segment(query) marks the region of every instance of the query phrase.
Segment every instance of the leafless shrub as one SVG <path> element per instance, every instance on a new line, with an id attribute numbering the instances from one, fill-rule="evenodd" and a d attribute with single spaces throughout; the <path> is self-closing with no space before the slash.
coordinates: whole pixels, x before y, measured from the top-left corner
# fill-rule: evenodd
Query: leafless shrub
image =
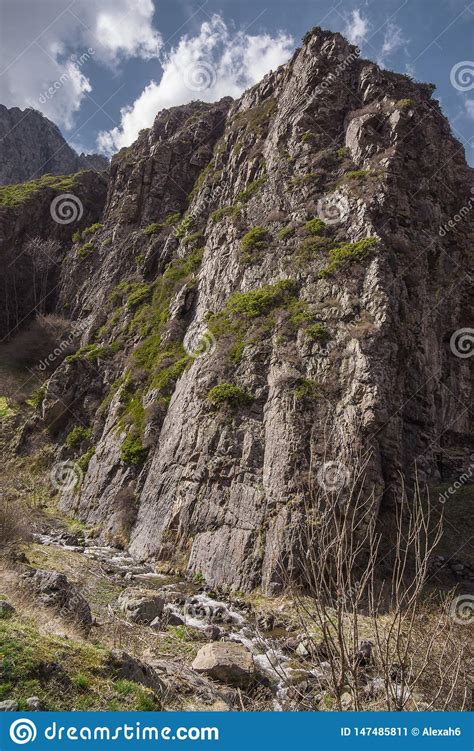
<path id="1" fill-rule="evenodd" d="M 465 663 L 465 646 L 443 602 L 427 599 L 426 592 L 429 560 L 442 535 L 442 516 L 435 519 L 430 502 L 417 483 L 409 494 L 403 483 L 397 506 L 396 530 L 390 562 L 391 573 L 383 578 L 380 574 L 380 533 L 377 529 L 377 505 L 375 495 L 367 490 L 365 478 L 369 460 L 368 456 L 359 459 L 344 478 L 345 482 L 329 488 L 314 480 L 304 497 L 301 522 L 293 532 L 293 554 L 288 569 L 299 574 L 299 587 L 286 580 L 292 593 L 304 637 L 303 641 L 318 691 L 325 691 L 338 708 L 398 710 L 422 708 L 439 710 L 464 708 L 468 691 Z M 321 696 L 315 699 L 315 692 L 298 692 L 298 705 L 308 709 L 315 709 Z"/>

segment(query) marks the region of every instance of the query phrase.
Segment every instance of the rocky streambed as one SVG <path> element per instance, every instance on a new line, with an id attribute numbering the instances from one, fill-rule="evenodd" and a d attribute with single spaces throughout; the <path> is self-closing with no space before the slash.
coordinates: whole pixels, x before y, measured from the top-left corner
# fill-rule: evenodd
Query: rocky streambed
<path id="1" fill-rule="evenodd" d="M 197 630 L 202 634 L 204 644 L 192 663 L 191 670 L 223 685 L 246 690 L 253 686 L 263 686 L 271 697 L 271 710 L 295 709 L 292 685 L 308 685 L 323 687 L 329 666 L 323 662 L 317 670 L 312 666 L 305 666 L 304 659 L 307 654 L 303 637 L 299 637 L 281 606 L 279 614 L 256 611 L 247 601 L 205 588 L 201 585 L 179 576 L 157 573 L 152 565 L 140 562 L 122 550 L 98 544 L 93 538 L 83 540 L 65 531 L 35 535 L 35 541 L 41 545 L 81 555 L 87 560 L 99 562 L 105 578 L 121 587 L 116 602 L 108 606 L 108 613 L 112 611 L 115 617 L 157 633 L 164 632 L 168 626 Z"/>

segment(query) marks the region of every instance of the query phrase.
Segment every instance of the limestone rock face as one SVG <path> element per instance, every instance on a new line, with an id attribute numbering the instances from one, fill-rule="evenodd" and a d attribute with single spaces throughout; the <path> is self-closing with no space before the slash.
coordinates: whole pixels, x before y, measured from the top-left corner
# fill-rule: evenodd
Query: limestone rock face
<path id="1" fill-rule="evenodd" d="M 256 675 L 252 655 L 243 645 L 231 642 L 214 642 L 205 645 L 199 651 L 192 665 L 196 672 L 205 674 L 211 678 L 236 687 L 247 687 Z"/>
<path id="2" fill-rule="evenodd" d="M 436 483 L 458 476 L 467 468 L 472 451 L 472 362 L 455 348 L 456 333 L 472 326 L 469 261 L 474 212 L 462 211 L 471 196 L 472 174 L 429 87 L 360 59 L 354 48 L 338 34 L 315 30 L 290 60 L 236 100 L 191 104 L 159 112 L 153 125 L 112 159 L 104 211 L 85 251 L 80 239 L 60 261 L 54 310 L 84 326 L 78 356 L 60 364 L 46 387 L 36 429 L 48 428 L 60 447 L 74 424 L 92 427 L 90 455 L 81 487 L 62 493 L 61 506 L 101 532 L 104 540 L 118 536 L 136 558 L 170 562 L 212 585 L 277 592 L 283 584 L 282 570 L 292 577 L 291 560 L 296 532 L 314 493 L 348 489 L 360 455 L 367 457 L 364 488 L 373 495 L 373 512 L 382 516 L 393 508 L 403 476 L 409 484 L 416 463 L 419 480 Z M 63 421 L 51 430 L 48 419 L 61 401 L 67 406 Z"/>
<path id="3" fill-rule="evenodd" d="M 47 174 L 64 175 L 87 169 L 102 171 L 108 169 L 108 159 L 97 154 L 88 155 L 84 154 L 78 155 L 66 142 L 56 125 L 35 109 L 30 108 L 23 111 L 16 107 L 10 109 L 0 104 L 0 138 L 1 144 L 0 185 L 25 182 Z"/>

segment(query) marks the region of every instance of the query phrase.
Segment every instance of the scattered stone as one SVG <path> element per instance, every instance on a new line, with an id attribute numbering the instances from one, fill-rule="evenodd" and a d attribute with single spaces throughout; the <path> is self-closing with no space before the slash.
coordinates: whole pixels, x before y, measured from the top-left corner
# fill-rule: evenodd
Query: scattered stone
<path id="1" fill-rule="evenodd" d="M 10 617 L 16 612 L 14 607 L 8 602 L 5 600 L 0 600 L 0 619 L 8 618 Z"/>
<path id="2" fill-rule="evenodd" d="M 343 710 L 347 710 L 351 708 L 353 703 L 352 696 L 349 692 L 344 692 L 341 696 L 341 705 Z"/>
<path id="3" fill-rule="evenodd" d="M 43 706 L 38 696 L 33 696 L 26 699 L 26 708 L 30 711 L 43 711 Z"/>
<path id="4" fill-rule="evenodd" d="M 255 667 L 251 652 L 241 644 L 221 641 L 207 644 L 200 649 L 192 665 L 193 669 L 199 673 L 203 673 L 212 678 L 231 685 L 241 687 L 247 687 L 255 677 Z"/>
<path id="5" fill-rule="evenodd" d="M 138 588 L 128 588 L 121 593 L 118 600 L 121 609 L 129 621 L 139 624 L 150 624 L 163 613 L 164 605 L 164 599 L 154 590 L 150 590 Z"/>
<path id="6" fill-rule="evenodd" d="M 359 645 L 359 648 L 355 656 L 355 660 L 356 664 L 360 667 L 367 667 L 371 663 L 372 659 L 372 655 L 373 643 L 368 640 L 362 640 Z"/>
<path id="7" fill-rule="evenodd" d="M 0 712 L 14 712 L 18 711 L 18 705 L 16 701 L 12 700 L 8 700 L 0 702 Z"/>
<path id="8" fill-rule="evenodd" d="M 367 683 L 367 684 L 364 688 L 364 692 L 367 694 L 368 698 L 374 698 L 384 693 L 385 691 L 385 682 L 383 678 L 379 677 L 375 677 Z"/>
<path id="9" fill-rule="evenodd" d="M 185 620 L 177 613 L 168 606 L 165 606 L 164 612 L 164 616 L 167 624 L 172 626 L 176 626 L 185 625 Z"/>
<path id="10" fill-rule="evenodd" d="M 138 659 L 121 650 L 116 649 L 111 651 L 110 660 L 110 664 L 117 678 L 134 681 L 151 689 L 157 694 L 161 694 L 167 689 L 165 685 L 154 668 Z"/>
<path id="11" fill-rule="evenodd" d="M 283 649 L 284 649 L 289 652 L 296 652 L 297 649 L 300 643 L 300 640 L 296 637 L 289 637 L 284 641 L 282 645 Z"/>
<path id="12" fill-rule="evenodd" d="M 206 637 L 211 641 L 217 641 L 221 638 L 222 634 L 221 630 L 218 626 L 214 624 L 209 624 L 204 630 Z"/>
<path id="13" fill-rule="evenodd" d="M 297 655 L 304 658 L 309 657 L 310 653 L 310 646 L 307 640 L 306 640 L 299 642 L 295 650 Z"/>
<path id="14" fill-rule="evenodd" d="M 205 708 L 211 711 L 217 706 L 224 706 L 228 710 L 237 704 L 237 693 L 235 689 L 227 687 L 220 687 L 204 676 L 179 662 L 170 660 L 154 661 L 154 667 L 160 674 L 165 676 L 167 687 L 171 693 L 175 693 L 180 697 L 186 696 L 193 697 L 194 702 L 197 698 L 205 707 L 194 706 L 197 710 Z"/>

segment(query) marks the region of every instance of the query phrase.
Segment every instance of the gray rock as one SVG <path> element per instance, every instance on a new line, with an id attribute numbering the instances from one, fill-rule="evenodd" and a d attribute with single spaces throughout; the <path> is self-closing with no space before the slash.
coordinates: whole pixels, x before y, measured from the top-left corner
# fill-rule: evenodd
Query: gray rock
<path id="1" fill-rule="evenodd" d="M 151 666 L 121 650 L 116 649 L 111 651 L 110 664 L 117 678 L 129 680 L 139 683 L 151 689 L 158 694 L 163 693 L 166 687 L 164 682 L 161 679 L 155 669 Z"/>
<path id="2" fill-rule="evenodd" d="M 66 142 L 55 124 L 49 120 L 40 112 L 30 108 L 23 111 L 17 107 L 8 108 L 0 104 L 0 139 L 4 145 L 4 151 L 0 168 L 0 184 L 19 183 L 47 174 L 63 175 L 77 172 L 82 169 L 105 170 L 108 166 L 108 161 L 105 157 L 95 154 L 79 156 Z"/>
<path id="3" fill-rule="evenodd" d="M 247 687 L 255 677 L 255 666 L 251 652 L 244 646 L 238 643 L 221 641 L 207 644 L 201 648 L 192 664 L 192 669 L 199 673 L 203 673 L 214 679 L 233 686 Z"/>
<path id="4" fill-rule="evenodd" d="M 204 632 L 207 637 L 210 641 L 219 641 L 222 635 L 222 630 L 216 624 L 211 624 L 205 627 Z"/>
<path id="5" fill-rule="evenodd" d="M 124 613 L 127 619 L 134 623 L 141 624 L 150 624 L 163 613 L 164 604 L 164 600 L 155 590 L 151 590 L 140 588 L 128 588 L 120 594 L 118 600 L 119 606 Z"/>
<path id="6" fill-rule="evenodd" d="M 49 571 L 38 569 L 25 579 L 33 588 L 39 600 L 45 605 L 53 607 L 59 611 L 59 615 L 78 624 L 85 629 L 90 629 L 93 623 L 93 619 L 90 607 L 87 601 L 76 586 L 70 583 L 64 574 L 54 571 Z"/>
<path id="7" fill-rule="evenodd" d="M 14 712 L 18 711 L 18 705 L 16 701 L 12 700 L 8 700 L 0 702 L 0 712 Z"/>
<path id="8" fill-rule="evenodd" d="M 43 711 L 43 706 L 38 696 L 33 696 L 26 699 L 26 706 L 29 711 Z"/>
<path id="9" fill-rule="evenodd" d="M 3 243 L 0 259 L 9 279 L 0 288 L 0 337 L 34 309 L 34 275 L 24 267 L 23 240 L 32 225 L 42 237 L 53 236 L 63 243 L 46 276 L 56 283 L 57 310 L 87 324 L 81 342 L 97 352 L 97 364 L 86 358 L 60 364 L 49 381 L 42 410 L 23 432 L 23 449 L 53 420 L 59 444 L 77 416 L 94 428 L 95 451 L 81 487 L 61 495 L 61 506 L 109 539 L 118 538 L 138 560 L 171 561 L 189 543 L 189 575 L 199 574 L 210 585 L 277 593 L 282 586 L 282 567 L 292 556 L 295 535 L 315 487 L 305 490 L 305 457 L 310 457 L 315 478 L 327 462 L 338 462 L 342 482 L 353 467 L 354 451 L 368 457 L 365 484 L 374 497 L 373 513 L 396 502 L 403 482 L 408 486 L 414 458 L 421 483 L 459 475 L 457 463 L 466 465 L 473 446 L 468 411 L 458 407 L 473 402 L 469 362 L 448 346 L 452 334 L 472 321 L 469 270 L 471 212 L 448 226 L 469 196 L 473 175 L 428 85 L 415 83 L 361 58 L 342 36 L 318 29 L 309 36 L 287 65 L 273 71 L 234 102 L 192 103 L 159 112 L 152 126 L 112 159 L 104 215 L 100 215 L 105 195 L 94 178 L 80 196 L 84 204 L 84 226 L 98 220 L 105 226 L 93 235 L 93 252 L 84 259 L 70 243 L 71 228 L 54 226 L 49 213 L 50 194 L 36 193 L 26 208 L 0 207 Z M 145 413 L 143 465 L 124 462 L 121 447 L 130 428 L 123 414 L 123 389 L 113 389 L 133 349 L 143 343 L 143 326 L 130 333 L 129 293 L 118 288 L 121 282 L 156 283 L 166 266 L 190 257 L 194 242 L 204 249 L 199 272 L 179 280 L 166 301 L 169 319 L 160 334 L 165 348 L 157 353 L 152 378 L 137 369 L 128 388 L 142 396 Z M 262 328 L 262 316 L 247 321 L 248 341 L 236 362 L 227 356 L 232 337 L 207 338 L 207 352 L 184 367 L 171 356 L 188 336 L 206 330 L 208 313 L 223 310 L 232 294 L 253 291 L 285 279 L 298 281 L 290 299 L 274 300 L 273 324 Z M 319 215 L 327 223 L 318 239 L 331 245 L 378 237 L 378 244 L 360 254 L 352 244 L 345 262 L 331 269 L 327 250 L 315 250 L 305 222 Z M 252 402 L 212 408 L 207 392 L 218 383 L 235 383 L 254 397 Z M 314 340 L 304 321 L 288 321 L 288 306 L 297 300 L 307 306 L 307 315 L 326 329 L 328 341 Z M 268 241 L 246 255 L 241 246 L 244 233 L 260 224 L 268 231 Z M 439 293 L 452 276 L 458 285 L 449 305 L 439 305 Z M 134 484 L 134 502 L 117 507 L 120 492 Z M 177 212 L 187 216 L 178 233 L 166 218 Z M 166 367 L 165 393 L 157 392 L 155 372 Z M 277 234 L 288 225 L 298 230 L 293 237 Z M 110 347 L 119 340 L 125 347 L 115 353 Z M 153 222 L 157 225 L 150 235 L 143 230 Z"/>
<path id="10" fill-rule="evenodd" d="M 16 612 L 14 607 L 8 602 L 5 600 L 0 600 L 0 619 L 4 618 L 8 618 L 10 617 Z"/>

